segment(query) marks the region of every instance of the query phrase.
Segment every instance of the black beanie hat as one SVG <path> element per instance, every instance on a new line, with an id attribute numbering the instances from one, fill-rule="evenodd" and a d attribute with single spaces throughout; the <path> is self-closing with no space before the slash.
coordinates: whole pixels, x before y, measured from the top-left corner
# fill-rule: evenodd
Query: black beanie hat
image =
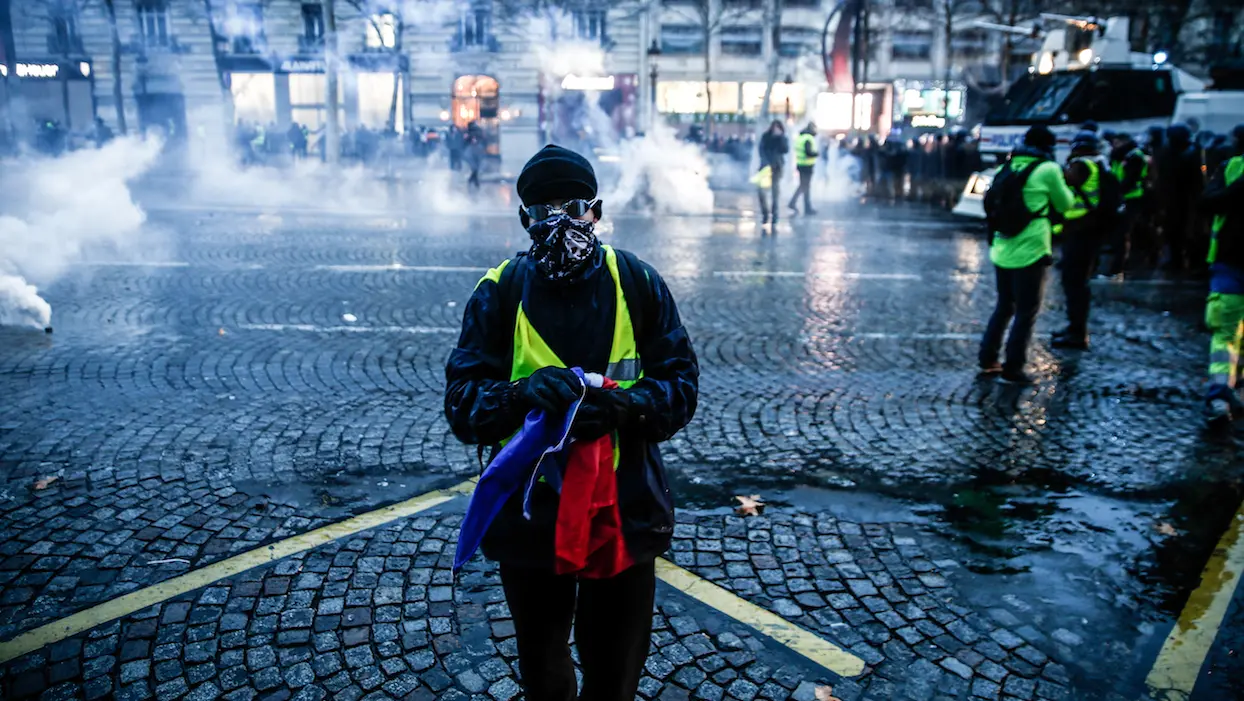
<path id="1" fill-rule="evenodd" d="M 517 192 L 524 206 L 546 203 L 555 199 L 594 199 L 597 191 L 596 175 L 590 162 L 580 154 L 565 148 L 551 144 L 538 151 L 524 166 L 517 180 L 516 186 Z"/>
<path id="2" fill-rule="evenodd" d="M 1031 127 L 1025 134 L 1023 141 L 1026 146 L 1045 151 L 1053 150 L 1057 142 L 1056 136 L 1047 126 L 1038 124 Z"/>

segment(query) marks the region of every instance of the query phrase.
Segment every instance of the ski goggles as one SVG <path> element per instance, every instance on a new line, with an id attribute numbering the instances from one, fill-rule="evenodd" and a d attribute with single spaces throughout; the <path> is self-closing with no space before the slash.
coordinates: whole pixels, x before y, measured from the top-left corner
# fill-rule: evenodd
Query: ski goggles
<path id="1" fill-rule="evenodd" d="M 563 213 L 573 218 L 580 218 L 599 204 L 599 200 L 573 199 L 567 201 L 559 207 L 545 204 L 539 204 L 526 207 L 523 211 L 531 221 L 538 222 L 546 220 L 559 213 Z"/>

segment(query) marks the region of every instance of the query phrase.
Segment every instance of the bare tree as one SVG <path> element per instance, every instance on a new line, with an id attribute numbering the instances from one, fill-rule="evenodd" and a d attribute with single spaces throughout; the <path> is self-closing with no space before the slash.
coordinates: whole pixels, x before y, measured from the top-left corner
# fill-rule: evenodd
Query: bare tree
<path id="1" fill-rule="evenodd" d="M 756 12 L 755 0 L 692 0 L 679 4 L 675 9 L 697 23 L 703 32 L 704 50 L 704 80 L 706 100 L 705 133 L 706 140 L 712 136 L 713 126 L 712 93 L 711 87 L 713 72 L 713 39 L 719 35 L 725 27 L 746 19 L 754 21 Z"/>
<path id="2" fill-rule="evenodd" d="M 121 47 L 114 0 L 103 0 L 103 4 L 107 17 L 110 31 L 111 47 L 111 69 L 113 78 L 112 91 L 115 108 L 117 124 L 119 134 L 124 135 L 128 133 L 123 100 L 121 53 Z"/>
<path id="3" fill-rule="evenodd" d="M 781 54 L 781 22 L 783 6 L 783 0 L 765 0 L 764 17 L 764 47 L 767 52 L 767 80 L 758 122 L 762 129 L 767 127 L 771 112 L 771 101 L 773 88 L 778 78 Z"/>

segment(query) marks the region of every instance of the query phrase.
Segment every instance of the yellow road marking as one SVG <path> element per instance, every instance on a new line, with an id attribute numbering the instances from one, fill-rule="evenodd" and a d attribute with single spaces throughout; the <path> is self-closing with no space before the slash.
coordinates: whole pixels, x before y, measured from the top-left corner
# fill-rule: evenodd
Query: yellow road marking
<path id="1" fill-rule="evenodd" d="M 1184 701 L 1189 698 L 1244 571 L 1244 504 L 1242 504 L 1211 556 L 1202 574 L 1200 586 L 1194 591 L 1162 648 L 1146 682 L 1155 695 L 1166 701 Z"/>
<path id="2" fill-rule="evenodd" d="M 460 495 L 470 495 L 477 480 L 471 479 L 446 489 L 427 493 L 398 503 L 242 553 L 97 605 L 21 634 L 11 640 L 0 642 L 0 665 L 49 645 L 219 581 L 284 558 L 436 507 Z M 675 588 L 767 636 L 836 674 L 846 677 L 859 675 L 865 669 L 863 660 L 816 635 L 785 620 L 666 560 L 658 558 L 656 565 L 658 577 Z"/>
<path id="3" fill-rule="evenodd" d="M 657 577 L 671 586 L 769 637 L 839 676 L 852 677 L 863 673 L 865 665 L 862 659 L 770 612 L 664 559 L 660 558 L 656 562 Z"/>
<path id="4" fill-rule="evenodd" d="M 0 665 L 64 639 L 246 571 L 313 548 L 432 508 L 473 490 L 476 480 L 471 479 L 446 489 L 427 493 L 407 500 L 240 554 L 103 603 L 26 632 L 8 641 L 0 642 Z"/>

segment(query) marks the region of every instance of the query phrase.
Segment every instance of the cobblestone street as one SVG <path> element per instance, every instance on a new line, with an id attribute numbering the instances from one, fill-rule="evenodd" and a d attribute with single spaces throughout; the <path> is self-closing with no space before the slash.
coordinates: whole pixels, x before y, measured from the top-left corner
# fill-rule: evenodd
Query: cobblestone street
<path id="1" fill-rule="evenodd" d="M 1199 409 L 1208 337 L 1201 327 L 1204 287 L 1152 279 L 1094 285 L 1093 351 L 1081 354 L 1050 351 L 1049 334 L 1064 325 L 1062 298 L 1053 276 L 1031 361 L 1040 382 L 1030 389 L 1006 389 L 975 376 L 976 344 L 993 303 L 993 272 L 982 236 L 922 209 L 879 209 L 851 204 L 764 236 L 748 216 L 617 218 L 601 237 L 648 260 L 667 278 L 701 361 L 701 403 L 692 425 L 663 447 L 680 513 L 668 561 L 860 658 L 865 672 L 842 677 L 682 590 L 659 584 L 652 650 L 640 690 L 645 699 L 815 700 L 822 685 L 840 700 L 1147 700 L 1146 677 L 1244 497 L 1236 442 L 1204 434 Z M 472 287 L 486 270 L 526 245 L 513 216 L 412 217 L 155 210 L 138 253 L 97 253 L 44 293 L 54 310 L 54 333 L 0 328 L 0 642 L 84 611 L 99 611 L 77 633 L 41 638 L 32 651 L 3 657 L 0 696 L 6 699 L 422 699 L 509 701 L 520 697 L 514 631 L 494 566 L 479 556 L 455 579 L 450 572 L 463 498 L 221 577 L 130 611 L 116 600 L 232 557 L 476 476 L 477 452 L 450 436 L 442 411 L 444 365 Z M 1192 700 L 1244 699 L 1244 592 L 1237 592 Z M 755 493 L 769 504 L 760 517 L 736 516 L 732 497 Z"/>

